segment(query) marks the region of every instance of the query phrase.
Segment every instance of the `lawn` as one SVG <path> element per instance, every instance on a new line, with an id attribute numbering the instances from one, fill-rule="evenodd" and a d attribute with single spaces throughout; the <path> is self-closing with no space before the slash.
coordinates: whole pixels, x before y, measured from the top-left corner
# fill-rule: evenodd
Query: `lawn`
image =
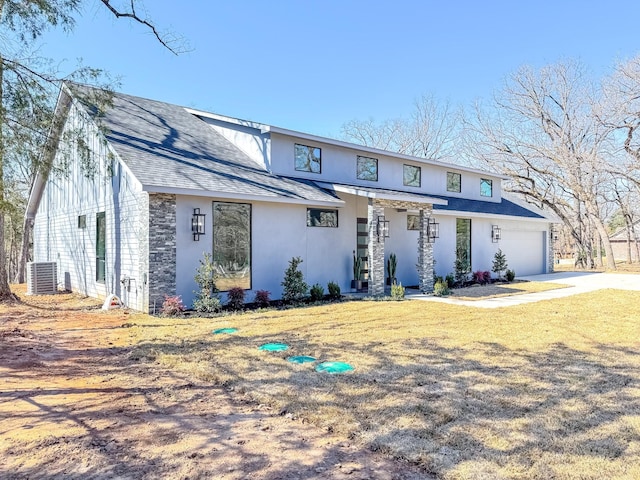
<path id="1" fill-rule="evenodd" d="M 339 434 L 364 447 L 409 460 L 445 479 L 492 478 L 640 478 L 640 303 L 635 292 L 605 291 L 517 307 L 488 310 L 446 304 L 416 301 L 392 302 L 359 301 L 280 311 L 265 311 L 207 319 L 165 320 L 136 315 L 132 331 L 141 340 L 131 356 L 142 361 L 153 361 L 213 383 L 225 385 L 234 393 Z M 339 376 L 315 372 L 314 367 L 320 361 L 348 361 L 356 370 Z M 264 352 L 257 348 L 267 342 L 284 342 L 291 348 L 284 352 Z M 286 361 L 292 355 L 308 355 L 318 358 L 317 363 L 297 364 Z M 225 327 L 238 328 L 235 334 L 211 334 L 212 330 Z"/>

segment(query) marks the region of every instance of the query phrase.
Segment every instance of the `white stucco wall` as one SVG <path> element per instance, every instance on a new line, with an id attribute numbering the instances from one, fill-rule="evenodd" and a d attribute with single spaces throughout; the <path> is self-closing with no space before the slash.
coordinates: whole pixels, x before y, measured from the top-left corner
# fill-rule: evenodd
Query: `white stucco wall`
<path id="1" fill-rule="evenodd" d="M 338 228 L 306 227 L 307 206 L 280 203 L 246 202 L 251 204 L 252 232 L 252 289 L 246 292 L 246 302 L 253 301 L 256 290 L 269 290 L 272 299 L 280 299 L 282 291 L 281 283 L 290 258 L 299 256 L 304 259 L 300 267 L 309 286 L 319 282 L 327 292 L 327 282 L 333 281 L 339 284 L 343 292 L 349 291 L 352 268 L 352 252 L 356 245 L 355 202 L 338 209 Z M 196 285 L 193 277 L 204 252 L 212 253 L 212 228 L 213 202 L 228 200 L 186 196 L 177 196 L 177 292 L 188 307 L 192 305 Z M 206 234 L 196 241 L 192 238 L 190 223 L 194 207 L 206 214 Z M 226 295 L 222 294 L 223 302 Z"/>
<path id="2" fill-rule="evenodd" d="M 142 285 L 138 278 L 139 244 L 139 198 L 143 193 L 139 184 L 110 153 L 94 125 L 79 114 L 76 108 L 72 107 L 65 127 L 66 131 L 78 128 L 85 128 L 87 141 L 92 153 L 91 161 L 97 170 L 89 177 L 81 167 L 76 149 L 60 148 L 55 158 L 57 167 L 66 162 L 69 166 L 67 172 L 50 175 L 34 221 L 34 261 L 55 261 L 58 265 L 58 279 L 60 288 L 70 288 L 74 291 L 100 298 L 112 293 L 119 295 L 127 305 L 137 309 L 142 307 Z M 106 227 L 106 283 L 96 282 L 96 214 L 105 211 Z M 78 228 L 78 218 L 81 214 L 86 216 L 86 229 Z M 129 288 L 124 288 L 120 281 L 124 277 L 132 278 Z"/>
<path id="3" fill-rule="evenodd" d="M 390 189 L 427 194 L 452 196 L 487 201 L 499 202 L 501 197 L 501 178 L 492 175 L 473 172 L 452 165 L 448 166 L 436 165 L 393 157 L 388 155 L 378 155 L 358 150 L 357 148 L 347 148 L 317 141 L 311 141 L 278 134 L 271 134 L 272 170 L 276 173 L 319 181 L 340 183 Z M 295 143 L 321 148 L 321 173 L 300 172 L 295 170 L 294 147 Z M 357 155 L 378 158 L 378 182 L 366 181 L 357 179 Z M 403 184 L 403 168 L 405 164 L 421 167 L 421 187 L 408 187 Z M 461 173 L 461 193 L 446 191 L 447 172 Z M 493 185 L 493 197 L 484 197 L 480 195 L 480 178 L 492 179 Z"/>

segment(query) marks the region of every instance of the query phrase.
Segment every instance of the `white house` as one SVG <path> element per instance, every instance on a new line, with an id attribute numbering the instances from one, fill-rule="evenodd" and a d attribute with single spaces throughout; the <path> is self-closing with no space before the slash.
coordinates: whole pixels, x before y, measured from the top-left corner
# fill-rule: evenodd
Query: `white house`
<path id="1" fill-rule="evenodd" d="M 83 98 L 94 90 L 76 85 L 64 85 L 61 91 L 45 160 L 50 167 L 41 169 L 29 201 L 27 215 L 34 219 L 34 261 L 56 262 L 63 287 L 99 298 L 114 292 L 130 307 L 147 312 L 160 305 L 165 295 L 181 295 L 186 305 L 191 305 L 196 287 L 194 275 L 204 252 L 212 253 L 217 265 L 221 291 L 237 285 L 247 290 L 249 301 L 256 290 L 266 290 L 279 299 L 284 271 L 292 257 L 302 257 L 301 268 L 308 284 L 337 282 L 343 291 L 351 290 L 354 252 L 364 260 L 363 288 L 374 296 L 384 293 L 386 260 L 392 252 L 398 257 L 397 280 L 406 286 L 416 285 L 423 291 L 432 290 L 434 270 L 439 276 L 452 272 L 456 254 L 468 259 L 471 271 L 490 270 L 495 252 L 502 249 L 511 268 L 519 275 L 549 272 L 554 267 L 550 219 L 538 212 L 502 197 L 501 176 L 471 168 L 402 155 L 322 137 L 116 93 L 108 110 L 99 117 Z"/>

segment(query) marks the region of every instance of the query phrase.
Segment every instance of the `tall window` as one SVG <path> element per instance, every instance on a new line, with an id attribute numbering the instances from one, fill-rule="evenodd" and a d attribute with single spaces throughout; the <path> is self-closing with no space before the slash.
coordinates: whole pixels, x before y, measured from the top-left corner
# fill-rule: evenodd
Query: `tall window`
<path id="1" fill-rule="evenodd" d="M 251 204 L 213 202 L 213 260 L 216 268 L 217 278 L 216 285 L 222 291 L 227 291 L 235 286 L 245 289 L 251 289 Z"/>
<path id="2" fill-rule="evenodd" d="M 406 186 L 421 187 L 421 168 L 416 166 L 408 165 L 404 164 L 403 167 L 403 184 Z"/>
<path id="3" fill-rule="evenodd" d="M 362 156 L 357 156 L 357 178 L 363 180 L 374 181 L 378 181 L 378 160 L 374 158 Z"/>
<path id="4" fill-rule="evenodd" d="M 461 193 L 461 173 L 447 172 L 447 191 Z"/>
<path id="5" fill-rule="evenodd" d="M 488 179 L 481 179 L 480 184 L 480 192 L 481 196 L 490 197 L 492 196 L 492 180 Z"/>
<path id="6" fill-rule="evenodd" d="M 295 144 L 294 148 L 295 156 L 295 170 L 299 171 L 315 173 L 321 173 L 321 149 L 317 147 L 313 147 L 299 144 Z"/>
<path id="7" fill-rule="evenodd" d="M 100 283 L 105 283 L 106 275 L 105 262 L 106 264 L 106 219 L 105 212 L 101 212 L 96 214 L 96 281 Z"/>
<path id="8" fill-rule="evenodd" d="M 469 272 L 471 271 L 471 219 L 456 219 L 456 261 L 461 263 L 461 270 Z"/>

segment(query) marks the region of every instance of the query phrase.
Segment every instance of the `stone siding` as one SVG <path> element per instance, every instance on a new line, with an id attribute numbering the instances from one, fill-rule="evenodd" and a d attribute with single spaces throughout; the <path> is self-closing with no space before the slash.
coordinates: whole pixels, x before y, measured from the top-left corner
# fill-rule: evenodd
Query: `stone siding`
<path id="1" fill-rule="evenodd" d="M 432 212 L 432 208 L 427 208 L 423 205 L 419 212 L 420 222 L 420 230 L 418 242 L 418 262 L 419 288 L 421 292 L 426 293 L 433 292 L 434 282 L 434 267 L 433 244 L 428 241 L 428 226 L 429 218 Z"/>
<path id="2" fill-rule="evenodd" d="M 385 240 L 384 236 L 378 237 L 377 232 L 377 223 L 378 217 L 384 215 L 384 208 L 377 199 L 368 199 L 368 206 L 369 244 L 368 252 L 369 268 L 368 294 L 372 296 L 383 296 L 385 292 L 385 271 L 384 252 Z"/>
<path id="3" fill-rule="evenodd" d="M 171 194 L 149 194 L 148 241 L 148 299 L 148 305 L 150 313 L 158 313 L 164 300 L 165 295 L 171 296 L 176 295 L 176 196 Z"/>

